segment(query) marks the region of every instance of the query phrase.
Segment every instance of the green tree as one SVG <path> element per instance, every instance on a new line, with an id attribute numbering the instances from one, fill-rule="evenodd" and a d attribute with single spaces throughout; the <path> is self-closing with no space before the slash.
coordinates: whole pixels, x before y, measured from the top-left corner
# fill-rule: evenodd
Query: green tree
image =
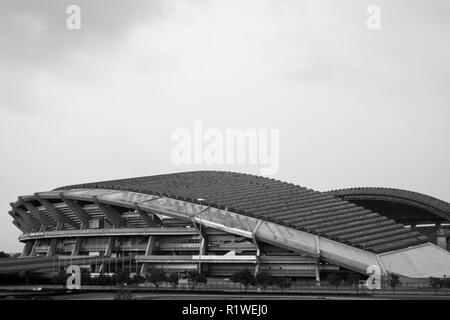
<path id="1" fill-rule="evenodd" d="M 350 271 L 347 276 L 346 281 L 348 284 L 356 288 L 356 291 L 359 292 L 359 282 L 361 279 L 361 275 L 355 272 L 351 271 Z"/>
<path id="2" fill-rule="evenodd" d="M 205 284 L 207 283 L 207 279 L 206 275 L 197 271 L 190 271 L 188 274 L 188 279 L 190 283 L 192 291 L 199 283 L 203 283 Z"/>
<path id="3" fill-rule="evenodd" d="M 245 269 L 245 270 L 238 271 L 233 274 L 231 278 L 231 281 L 236 282 L 241 284 L 245 286 L 245 290 L 246 292 L 248 288 L 251 284 L 252 286 L 256 285 L 256 280 L 254 275 L 249 269 Z"/>
<path id="4" fill-rule="evenodd" d="M 132 282 L 132 283 L 138 285 L 144 283 L 146 279 L 145 277 L 139 274 L 137 274 L 133 277 Z"/>
<path id="5" fill-rule="evenodd" d="M 162 282 L 166 280 L 165 273 L 160 269 L 151 269 L 146 275 L 145 277 L 147 281 L 151 283 L 158 289 Z"/>
<path id="6" fill-rule="evenodd" d="M 388 281 L 389 285 L 393 290 L 395 293 L 396 288 L 399 286 L 401 286 L 400 276 L 394 273 L 388 273 Z"/>
<path id="7" fill-rule="evenodd" d="M 104 286 L 111 285 L 115 285 L 120 284 L 120 285 L 124 284 L 128 284 L 132 281 L 131 280 L 128 273 L 122 272 L 122 273 L 111 275 L 113 276 L 105 275 L 104 273 L 100 273 L 97 277 L 91 279 L 90 282 L 91 284 Z"/>
<path id="8" fill-rule="evenodd" d="M 56 285 L 61 285 L 64 287 L 66 286 L 67 280 L 69 276 L 69 275 L 65 270 L 61 270 L 59 273 L 51 278 L 51 282 Z"/>
<path id="9" fill-rule="evenodd" d="M 81 269 L 81 285 L 90 285 L 92 282 L 91 274 L 89 270 L 87 269 Z"/>
<path id="10" fill-rule="evenodd" d="M 288 288 L 291 287 L 292 283 L 289 277 L 280 277 L 282 278 L 278 278 L 276 282 L 279 288 L 283 291 Z"/>
<path id="11" fill-rule="evenodd" d="M 327 276 L 327 280 L 330 284 L 336 288 L 336 292 L 338 293 L 338 289 L 341 284 L 341 279 L 339 275 L 335 273 L 332 273 Z"/>
<path id="12" fill-rule="evenodd" d="M 275 283 L 275 279 L 272 276 L 265 272 L 259 272 L 256 276 L 256 281 L 257 285 L 261 286 L 265 292 L 267 286 L 273 285 Z"/>
<path id="13" fill-rule="evenodd" d="M 103 273 L 100 273 L 98 276 L 93 279 L 93 283 L 96 285 L 104 286 L 109 284 L 109 277 Z M 117 283 L 122 284 L 122 282 L 119 282 L 118 278 L 116 276 L 115 281 L 116 279 Z"/>
<path id="14" fill-rule="evenodd" d="M 178 273 L 174 272 L 173 273 L 169 273 L 167 276 L 167 280 L 170 284 L 173 287 L 171 288 L 176 288 L 178 285 L 179 277 Z"/>
<path id="15" fill-rule="evenodd" d="M 0 251 L 0 258 L 9 258 L 10 256 L 10 255 L 2 251 Z"/>
<path id="16" fill-rule="evenodd" d="M 116 275 L 116 283 L 118 284 L 122 284 L 127 285 L 131 283 L 131 279 L 129 273 L 125 271 L 122 271 Z M 103 275 L 102 280 L 104 282 L 103 286 L 107 281 L 107 277 Z"/>
<path id="17" fill-rule="evenodd" d="M 445 275 L 443 275 L 442 282 L 442 287 L 447 289 L 450 288 L 450 278 L 449 278 Z M 447 290 L 444 292 L 447 293 Z"/>
<path id="18" fill-rule="evenodd" d="M 435 289 L 435 293 L 436 292 L 444 286 L 444 284 L 443 279 L 435 277 L 430 277 L 430 285 Z"/>

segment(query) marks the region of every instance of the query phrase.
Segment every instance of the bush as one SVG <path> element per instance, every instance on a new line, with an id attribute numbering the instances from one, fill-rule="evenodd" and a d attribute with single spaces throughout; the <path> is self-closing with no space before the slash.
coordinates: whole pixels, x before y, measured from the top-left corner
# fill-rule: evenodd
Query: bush
<path id="1" fill-rule="evenodd" d="M 361 279 L 361 275 L 355 272 L 352 271 L 348 273 L 346 280 L 347 283 L 352 286 L 355 287 L 356 291 L 359 292 L 359 282 Z"/>
<path id="2" fill-rule="evenodd" d="M 158 289 L 162 282 L 166 280 L 165 273 L 160 269 L 151 269 L 146 275 L 145 277 L 147 281 L 151 283 Z"/>
<path id="3" fill-rule="evenodd" d="M 127 272 L 123 271 L 117 274 L 116 275 L 116 283 L 118 284 L 122 284 L 126 285 L 130 284 L 132 280 L 131 281 L 130 274 Z M 107 276 L 101 277 L 103 278 L 101 279 L 105 281 L 103 282 L 107 282 Z M 101 275 L 102 276 L 101 274 L 99 277 L 99 279 Z"/>
<path id="4" fill-rule="evenodd" d="M 90 285 L 92 282 L 91 274 L 89 270 L 85 269 L 81 269 L 81 285 Z"/>
<path id="5" fill-rule="evenodd" d="M 167 280 L 170 284 L 173 287 L 171 288 L 176 288 L 178 285 L 179 278 L 178 273 L 169 273 L 167 276 Z"/>
<path id="6" fill-rule="evenodd" d="M 206 275 L 197 271 L 190 271 L 188 274 L 188 279 L 190 283 L 191 287 L 191 289 L 193 289 L 200 283 L 207 283 L 207 279 Z"/>
<path id="7" fill-rule="evenodd" d="M 400 276 L 394 273 L 388 273 L 388 283 L 391 288 L 395 291 L 397 287 L 401 285 Z"/>
<path id="8" fill-rule="evenodd" d="M 257 274 L 255 279 L 257 284 L 262 287 L 265 292 L 266 287 L 271 285 L 275 284 L 275 278 L 271 276 L 267 273 L 265 272 L 261 272 Z"/>
<path id="9" fill-rule="evenodd" d="M 58 274 L 51 278 L 52 285 L 53 284 L 57 285 L 61 285 L 64 287 L 66 286 L 67 280 L 69 276 L 69 274 L 64 270 L 63 270 L 58 273 Z"/>
<path id="10" fill-rule="evenodd" d="M 137 274 L 133 277 L 132 282 L 133 284 L 137 284 L 138 285 L 144 283 L 146 279 L 145 278 L 145 277 L 139 274 Z"/>
<path id="11" fill-rule="evenodd" d="M 444 287 L 443 279 L 434 277 L 430 277 L 430 284 L 435 290 L 436 291 Z"/>
<path id="12" fill-rule="evenodd" d="M 341 284 L 341 278 L 338 274 L 334 273 L 332 273 L 327 276 L 327 280 L 330 284 L 331 285 L 335 287 L 338 294 L 338 288 Z"/>
<path id="13" fill-rule="evenodd" d="M 355 272 L 349 272 L 347 276 L 346 281 L 349 285 L 354 286 L 356 285 L 356 288 L 358 283 L 361 279 L 361 275 Z"/>
<path id="14" fill-rule="evenodd" d="M 89 283 L 93 285 L 98 285 L 102 286 L 111 285 L 122 284 L 126 282 L 118 282 L 128 280 L 126 279 L 126 275 L 121 275 L 121 276 L 120 280 L 117 275 L 111 276 L 106 275 L 100 272 L 99 276 L 89 279 Z"/>
<path id="15" fill-rule="evenodd" d="M 450 288 L 450 279 L 448 278 L 444 275 L 444 278 L 430 277 L 430 285 L 436 290 L 434 291 L 438 291 L 438 289 L 446 288 Z"/>
<path id="16" fill-rule="evenodd" d="M 277 280 L 277 284 L 279 288 L 283 290 L 288 288 L 291 287 L 292 283 L 290 279 L 291 278 L 286 277 L 282 277 Z"/>
<path id="17" fill-rule="evenodd" d="M 252 286 L 256 285 L 256 281 L 255 277 L 251 271 L 247 269 L 244 270 L 235 272 L 231 277 L 231 281 L 239 283 L 243 285 L 244 285 L 246 291 L 251 284 Z"/>

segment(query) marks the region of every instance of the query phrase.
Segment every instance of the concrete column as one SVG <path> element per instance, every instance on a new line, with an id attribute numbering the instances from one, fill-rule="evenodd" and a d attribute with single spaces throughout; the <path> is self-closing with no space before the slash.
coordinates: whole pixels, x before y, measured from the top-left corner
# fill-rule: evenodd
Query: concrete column
<path id="1" fill-rule="evenodd" d="M 261 252 L 259 244 L 257 239 L 256 238 L 256 233 L 262 222 L 263 221 L 259 221 L 252 233 L 252 241 L 255 246 L 256 250 L 256 264 L 254 273 L 255 277 L 259 273 L 260 265 L 260 254 Z"/>
<path id="2" fill-rule="evenodd" d="M 320 287 L 320 248 L 320 241 L 319 236 L 316 236 L 316 256 L 317 254 L 316 261 L 315 270 L 316 286 L 319 287 Z"/>
<path id="3" fill-rule="evenodd" d="M 55 238 L 51 240 L 49 248 L 46 255 L 48 257 L 50 257 L 54 255 L 54 253 L 57 243 L 58 239 L 56 238 Z M 58 231 L 62 230 L 63 226 L 63 224 L 62 223 L 58 223 L 56 227 L 56 231 Z"/>
<path id="4" fill-rule="evenodd" d="M 82 240 L 82 239 L 83 238 L 79 237 L 77 238 L 71 253 L 71 256 L 75 256 L 79 255 L 79 251 L 81 246 Z M 87 228 L 87 224 L 86 226 L 84 222 L 82 222 L 80 226 L 80 230 L 83 230 Z"/>
<path id="5" fill-rule="evenodd" d="M 316 260 L 315 268 L 315 272 L 316 286 L 319 287 L 320 287 L 320 260 L 318 257 Z"/>
<path id="6" fill-rule="evenodd" d="M 253 238 L 253 242 L 255 246 L 256 250 L 256 263 L 254 275 L 256 276 L 259 272 L 260 268 L 260 254 L 261 252 L 259 244 L 256 238 Z"/>
<path id="7" fill-rule="evenodd" d="M 40 245 L 40 240 L 35 240 L 32 246 L 31 252 L 30 252 L 29 256 L 36 256 L 37 247 Z"/>
<path id="8" fill-rule="evenodd" d="M 147 245 L 145 253 L 146 256 L 151 255 L 152 255 L 153 250 L 154 246 L 155 238 L 154 236 L 149 236 Z M 147 263 L 143 262 L 141 268 L 140 273 L 141 275 L 145 275 L 148 265 Z"/>
<path id="9" fill-rule="evenodd" d="M 21 256 L 22 257 L 30 256 L 33 248 L 34 242 L 35 241 L 27 241 L 24 246 Z"/>
<path id="10" fill-rule="evenodd" d="M 207 255 L 207 239 L 205 235 L 202 235 L 199 251 L 199 257 Z M 206 272 L 207 266 L 207 264 L 202 264 L 202 262 L 199 262 L 199 272 Z"/>
<path id="11" fill-rule="evenodd" d="M 206 234 L 203 229 L 202 231 L 202 226 L 197 224 L 192 218 L 193 227 L 194 226 L 198 233 L 201 239 L 199 251 L 199 255 L 200 257 L 207 254 L 206 252 L 207 250 L 207 239 Z M 201 259 L 198 264 L 198 272 L 201 273 L 202 271 L 202 264 Z"/>
<path id="12" fill-rule="evenodd" d="M 81 244 L 82 239 L 79 236 L 76 240 L 76 243 L 75 241 L 74 246 L 71 253 L 71 256 L 77 256 L 79 255 L 79 251 Z"/>
<path id="13" fill-rule="evenodd" d="M 106 249 L 103 256 L 109 258 L 110 258 L 113 250 L 115 246 L 116 241 L 116 237 L 109 237 Z M 102 263 L 100 267 L 99 273 L 100 272 L 104 272 L 105 268 L 105 263 Z"/>
<path id="14" fill-rule="evenodd" d="M 108 243 L 104 253 L 104 256 L 110 257 L 114 248 L 115 242 L 115 237 L 110 237 L 108 241 Z"/>
<path id="15" fill-rule="evenodd" d="M 50 243 L 49 248 L 47 252 L 46 256 L 49 257 L 53 256 L 57 242 L 57 239 L 52 239 Z"/>

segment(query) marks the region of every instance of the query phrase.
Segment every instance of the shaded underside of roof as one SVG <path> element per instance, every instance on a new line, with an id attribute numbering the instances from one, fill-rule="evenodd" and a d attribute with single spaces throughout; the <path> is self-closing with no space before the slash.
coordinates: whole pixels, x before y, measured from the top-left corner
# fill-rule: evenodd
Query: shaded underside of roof
<path id="1" fill-rule="evenodd" d="M 349 188 L 329 191 L 327 192 L 344 200 L 361 204 L 370 208 L 377 208 L 377 203 L 383 203 L 384 207 L 390 206 L 395 209 L 396 205 L 401 205 L 408 206 L 408 210 L 411 215 L 414 216 L 414 209 L 426 215 L 433 215 L 441 220 L 450 221 L 450 204 L 442 200 L 423 194 L 407 190 L 391 188 L 375 187 L 362 187 L 358 188 Z M 420 223 L 420 217 L 417 217 L 417 218 Z"/>
<path id="2" fill-rule="evenodd" d="M 325 237 L 376 253 L 385 252 L 420 244 L 428 241 L 427 237 L 379 214 L 343 200 L 328 193 L 324 193 L 281 181 L 247 174 L 215 171 L 197 171 L 88 183 L 62 187 L 55 190 L 89 188 L 96 188 L 129 191 L 162 196 L 222 209 L 272 222 Z"/>

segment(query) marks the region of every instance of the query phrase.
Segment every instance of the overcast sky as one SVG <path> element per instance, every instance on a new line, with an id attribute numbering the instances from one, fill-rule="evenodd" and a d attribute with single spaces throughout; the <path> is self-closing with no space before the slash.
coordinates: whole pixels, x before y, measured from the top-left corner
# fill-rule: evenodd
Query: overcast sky
<path id="1" fill-rule="evenodd" d="M 0 8 L 0 251 L 21 251 L 22 245 L 16 240 L 20 232 L 11 223 L 9 203 L 21 195 L 52 189 L 61 185 L 189 170 L 214 169 L 259 173 L 259 167 L 250 165 L 220 166 L 194 165 L 174 165 L 170 157 L 172 147 L 171 134 L 177 128 L 192 129 L 194 120 L 201 120 L 205 127 L 222 130 L 232 128 L 280 129 L 280 169 L 275 178 L 322 191 L 353 186 L 382 186 L 409 189 L 450 201 L 450 87 L 450 2 L 445 0 L 345 1 L 256 0 L 186 1 L 75 1 L 14 1 L 1 0 Z M 68 30 L 66 9 L 71 3 L 81 7 L 81 30 Z M 368 30 L 366 8 L 373 3 L 381 8 L 381 30 Z"/>

